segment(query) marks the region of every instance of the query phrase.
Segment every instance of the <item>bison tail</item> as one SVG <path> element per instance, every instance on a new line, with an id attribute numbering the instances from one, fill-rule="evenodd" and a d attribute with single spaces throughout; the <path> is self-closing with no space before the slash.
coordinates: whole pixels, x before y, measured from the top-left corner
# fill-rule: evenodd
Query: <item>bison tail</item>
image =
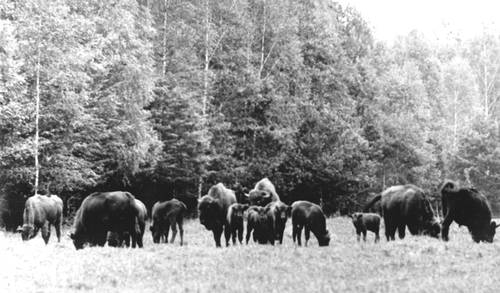
<path id="1" fill-rule="evenodd" d="M 449 192 L 454 192 L 458 190 L 458 183 L 448 179 L 449 180 L 445 180 L 440 186 L 439 190 L 441 194 L 443 194 Z"/>
<path id="2" fill-rule="evenodd" d="M 381 199 L 381 194 L 379 194 L 377 195 L 368 202 L 363 209 L 363 212 L 368 212 L 368 211 L 375 203 Z"/>

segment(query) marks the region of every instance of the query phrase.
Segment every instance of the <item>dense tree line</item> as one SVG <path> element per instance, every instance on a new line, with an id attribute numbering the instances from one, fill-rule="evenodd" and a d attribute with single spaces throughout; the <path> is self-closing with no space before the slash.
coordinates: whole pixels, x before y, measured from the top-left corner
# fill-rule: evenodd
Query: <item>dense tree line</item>
<path id="1" fill-rule="evenodd" d="M 429 41 L 417 32 L 400 37 L 392 45 L 374 40 L 369 27 L 356 11 L 327 0 L 308 1 L 224 0 L 117 0 L 112 2 L 100 0 L 0 1 L 0 190 L 2 221 L 9 229 L 18 226 L 25 197 L 33 194 L 35 187 L 35 149 L 38 149 L 40 191 L 60 194 L 70 212 L 87 193 L 97 190 L 130 190 L 150 207 L 155 200 L 179 197 L 193 210 L 198 196 L 205 193 L 212 184 L 221 182 L 236 190 L 239 196 L 261 178 L 270 177 L 285 202 L 304 199 L 322 203 L 326 213 L 354 211 L 372 193 L 394 184 L 414 183 L 434 194 L 437 186 L 445 177 L 460 180 L 493 196 L 500 188 L 500 36 L 485 29 L 483 34 L 473 39 L 463 39 L 451 33 L 438 43 Z M 39 142 L 35 148 L 36 100 L 39 96 Z"/>

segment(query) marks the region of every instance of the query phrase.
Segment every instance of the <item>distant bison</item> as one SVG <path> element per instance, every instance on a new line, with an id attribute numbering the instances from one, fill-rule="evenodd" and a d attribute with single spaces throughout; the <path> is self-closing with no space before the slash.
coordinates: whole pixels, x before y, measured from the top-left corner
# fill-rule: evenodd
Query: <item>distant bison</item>
<path id="1" fill-rule="evenodd" d="M 305 228 L 305 243 L 306 247 L 310 236 L 310 231 L 314 234 L 318 241 L 319 246 L 328 246 L 330 241 L 330 236 L 326 226 L 326 219 L 321 208 L 317 205 L 308 201 L 297 201 L 292 204 L 291 208 L 292 208 L 291 212 L 293 231 L 293 241 L 297 240 L 298 245 L 301 246 L 301 239 L 302 229 Z"/>
<path id="2" fill-rule="evenodd" d="M 395 239 L 395 234 L 397 229 L 400 239 L 404 239 L 405 235 L 406 225 L 412 235 L 428 235 L 434 237 L 438 237 L 440 230 L 440 226 L 434 215 L 431 205 L 423 190 L 411 184 L 406 185 L 392 186 L 373 198 L 367 205 L 364 210 L 366 211 L 376 202 L 380 200 L 385 227 L 385 234 L 388 241 Z"/>
<path id="3" fill-rule="evenodd" d="M 249 199 L 250 205 L 262 206 L 263 207 L 267 205 L 268 203 L 277 201 L 281 200 L 276 192 L 275 187 L 268 178 L 264 178 L 258 182 L 252 190 L 245 196 Z"/>
<path id="4" fill-rule="evenodd" d="M 90 195 L 85 198 L 76 213 L 73 226 L 73 231 L 70 236 L 76 249 L 81 249 L 86 244 L 104 246 L 106 240 L 107 232 L 115 232 L 119 235 L 124 235 L 124 233 L 128 233 L 132 239 L 132 247 L 136 246 L 140 231 L 137 224 L 138 211 L 135 201 L 135 197 L 128 192 L 116 191 L 114 192 L 97 192 Z"/>
<path id="5" fill-rule="evenodd" d="M 253 238 L 254 242 L 261 244 L 270 244 L 274 245 L 275 241 L 274 224 L 272 216 L 271 217 L 270 207 L 251 206 L 248 210 L 247 217 L 247 225 L 246 244 L 248 244 L 251 235 L 253 234 Z"/>
<path id="6" fill-rule="evenodd" d="M 200 213 L 199 215 L 200 223 L 205 226 L 207 230 L 212 230 L 214 238 L 217 247 L 222 246 L 220 240 L 223 230 L 226 238 L 226 246 L 229 246 L 229 243 L 231 231 L 227 219 L 227 212 L 230 205 L 236 202 L 236 197 L 234 191 L 225 187 L 222 183 L 218 183 L 210 188 L 207 195 L 203 196 L 199 201 L 198 208 Z"/>
<path id="7" fill-rule="evenodd" d="M 367 231 L 372 231 L 375 235 L 375 242 L 379 242 L 380 215 L 373 213 L 358 213 L 351 214 L 352 221 L 354 226 L 356 230 L 357 237 L 357 241 L 360 241 L 361 234 L 363 234 L 363 241 L 366 241 L 366 237 Z"/>
<path id="8" fill-rule="evenodd" d="M 46 195 L 37 195 L 30 196 L 26 201 L 23 216 L 22 239 L 25 241 L 34 238 L 37 234 L 39 229 L 41 229 L 42 237 L 46 244 L 48 243 L 50 236 L 50 231 L 51 225 L 54 225 L 59 243 L 60 242 L 62 219 L 63 201 L 56 195 L 45 196 Z"/>
<path id="9" fill-rule="evenodd" d="M 455 182 L 449 181 L 445 181 L 440 188 L 444 218 L 442 225 L 442 239 L 448 242 L 449 225 L 454 221 L 460 225 L 466 226 L 471 234 L 473 241 L 478 242 L 482 241 L 487 242 L 492 242 L 498 225 L 493 221 L 491 221 L 491 211 L 489 203 L 485 196 L 473 188 L 459 188 Z"/>
<path id="10" fill-rule="evenodd" d="M 236 244 L 236 239 L 237 237 L 241 245 L 243 238 L 243 230 L 244 226 L 243 225 L 244 213 L 250 205 L 246 204 L 235 203 L 228 207 L 227 220 L 230 227 L 233 244 Z"/>
<path id="11" fill-rule="evenodd" d="M 275 240 L 279 241 L 282 245 L 284 232 L 286 224 L 288 218 L 291 214 L 291 207 L 280 201 L 275 201 L 270 203 L 265 207 L 269 207 L 269 212 L 273 222 L 274 228 Z"/>
<path id="12" fill-rule="evenodd" d="M 147 217 L 147 209 L 143 202 L 135 198 L 135 207 L 137 210 L 137 214 L 135 226 L 137 237 L 136 241 L 138 246 L 141 247 L 143 246 L 143 237 L 145 230 L 145 224 Z M 126 246 L 129 247 L 130 245 L 130 238 L 131 238 L 129 233 L 125 232 L 120 235 L 115 232 L 109 232 L 108 237 L 108 245 L 114 247 Z"/>
<path id="13" fill-rule="evenodd" d="M 160 202 L 155 203 L 152 209 L 152 223 L 150 229 L 152 233 L 154 243 L 159 243 L 163 240 L 168 243 L 169 230 L 172 229 L 172 235 L 170 243 L 174 243 L 177 232 L 177 225 L 179 229 L 180 239 L 180 245 L 182 246 L 184 242 L 183 239 L 184 234 L 183 225 L 183 220 L 187 210 L 186 205 L 182 202 L 175 198 L 168 201 Z"/>

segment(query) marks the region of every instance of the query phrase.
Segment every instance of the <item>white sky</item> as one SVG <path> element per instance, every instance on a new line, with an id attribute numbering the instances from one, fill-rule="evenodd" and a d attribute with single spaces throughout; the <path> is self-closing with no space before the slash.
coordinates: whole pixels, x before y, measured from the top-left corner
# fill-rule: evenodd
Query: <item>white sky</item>
<path id="1" fill-rule="evenodd" d="M 376 39 L 389 41 L 394 40 L 396 36 L 406 34 L 415 28 L 420 31 L 430 38 L 437 38 L 445 32 L 452 31 L 465 37 L 469 37 L 481 34 L 485 25 L 488 26 L 500 34 L 500 0 L 457 0 L 455 1 L 449 0 L 335 0 L 344 5 L 353 6 L 363 17 L 367 21 L 373 32 Z"/>

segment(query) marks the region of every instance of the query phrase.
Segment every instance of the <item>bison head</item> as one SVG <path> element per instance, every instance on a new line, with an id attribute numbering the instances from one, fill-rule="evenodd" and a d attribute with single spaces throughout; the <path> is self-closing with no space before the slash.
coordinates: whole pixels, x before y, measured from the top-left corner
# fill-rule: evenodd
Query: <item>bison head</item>
<path id="1" fill-rule="evenodd" d="M 35 237 L 34 229 L 33 226 L 29 225 L 23 225 L 21 232 L 22 240 L 25 241 L 26 241 L 34 237 Z"/>
<path id="2" fill-rule="evenodd" d="M 480 229 L 475 229 L 471 230 L 472 237 L 475 242 L 479 242 L 482 241 L 490 243 L 492 243 L 495 235 L 496 233 L 496 229 L 499 225 L 497 225 L 495 221 L 491 221 L 489 225 L 485 225 Z"/>
<path id="3" fill-rule="evenodd" d="M 318 241 L 319 246 L 328 246 L 330 241 L 330 234 L 328 230 L 325 230 L 325 233 L 321 235 L 318 235 L 317 239 Z"/>
<path id="4" fill-rule="evenodd" d="M 154 244 L 155 243 L 160 243 L 163 233 L 163 232 L 160 228 L 156 223 L 154 223 L 150 226 L 150 230 L 152 234 Z"/>
<path id="5" fill-rule="evenodd" d="M 200 223 L 205 226 L 209 230 L 213 230 L 224 225 L 220 218 L 226 218 L 220 206 L 218 201 L 214 200 L 210 197 L 204 196 L 199 202 L 198 206 Z"/>
<path id="6" fill-rule="evenodd" d="M 77 250 L 82 249 L 83 249 L 85 242 L 86 244 L 86 239 L 80 234 L 75 233 L 71 233 L 70 236 L 70 237 L 72 240 L 74 245 Z"/>
<path id="7" fill-rule="evenodd" d="M 441 226 L 438 220 L 437 219 L 433 219 L 433 221 L 431 221 L 425 224 L 422 230 L 422 234 L 436 238 L 438 238 L 441 231 Z"/>
<path id="8" fill-rule="evenodd" d="M 264 206 L 271 202 L 272 200 L 272 196 L 271 192 L 264 190 L 257 190 L 253 189 L 255 190 L 251 190 L 249 194 L 245 194 L 245 195 L 248 199 L 250 201 L 250 205 L 260 206 Z"/>

